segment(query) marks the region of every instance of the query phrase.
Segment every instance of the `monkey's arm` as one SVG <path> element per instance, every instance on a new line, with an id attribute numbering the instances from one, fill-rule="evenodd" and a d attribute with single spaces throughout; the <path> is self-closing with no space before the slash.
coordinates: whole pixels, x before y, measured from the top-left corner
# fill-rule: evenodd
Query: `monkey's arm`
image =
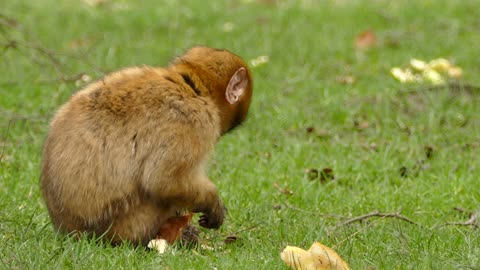
<path id="1" fill-rule="evenodd" d="M 145 162 L 142 180 L 143 189 L 157 202 L 170 208 L 183 209 L 187 209 L 194 212 L 199 212 L 203 213 L 199 221 L 200 225 L 207 228 L 218 228 L 223 222 L 225 215 L 225 208 L 218 194 L 216 186 L 207 178 L 204 169 L 204 164 L 208 156 L 213 149 L 216 138 L 209 134 L 198 129 L 192 130 L 192 127 L 181 125 L 171 126 L 170 134 L 162 134 L 164 139 L 155 146 Z"/>
<path id="2" fill-rule="evenodd" d="M 199 224 L 203 227 L 208 228 L 212 228 L 216 229 L 220 227 L 223 223 L 225 216 L 226 212 L 226 208 L 223 203 L 218 194 L 215 186 L 205 175 L 199 177 L 199 184 L 205 188 L 204 198 L 198 197 L 196 202 L 193 203 L 193 208 L 190 209 L 194 212 L 199 212 L 203 213 L 199 220 Z"/>

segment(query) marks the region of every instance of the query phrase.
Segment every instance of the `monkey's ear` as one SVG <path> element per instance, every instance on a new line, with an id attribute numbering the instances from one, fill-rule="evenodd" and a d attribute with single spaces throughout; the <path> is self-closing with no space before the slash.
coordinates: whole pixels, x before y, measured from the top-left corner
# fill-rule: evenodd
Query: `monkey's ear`
<path id="1" fill-rule="evenodd" d="M 244 93 L 245 92 L 248 85 L 248 80 L 249 82 L 247 71 L 244 67 L 240 68 L 239 68 L 231 78 L 227 87 L 225 94 L 226 99 L 228 103 L 233 104 L 237 102 Z"/>

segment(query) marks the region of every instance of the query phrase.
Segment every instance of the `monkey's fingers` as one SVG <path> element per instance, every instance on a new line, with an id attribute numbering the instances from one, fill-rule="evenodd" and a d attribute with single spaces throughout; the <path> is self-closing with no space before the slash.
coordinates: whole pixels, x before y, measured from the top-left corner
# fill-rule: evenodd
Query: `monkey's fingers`
<path id="1" fill-rule="evenodd" d="M 208 215 L 206 214 L 202 214 L 199 219 L 198 221 L 199 225 L 205 228 L 212 229 L 218 229 L 221 225 L 224 222 L 222 221 L 213 219 Z"/>

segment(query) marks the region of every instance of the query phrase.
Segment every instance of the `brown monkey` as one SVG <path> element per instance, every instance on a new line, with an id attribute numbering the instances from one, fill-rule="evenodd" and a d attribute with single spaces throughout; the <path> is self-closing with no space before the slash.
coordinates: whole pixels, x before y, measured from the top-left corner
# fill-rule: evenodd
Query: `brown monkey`
<path id="1" fill-rule="evenodd" d="M 41 177 L 41 190 L 55 229 L 62 233 L 83 233 L 101 235 L 115 244 L 125 240 L 137 244 L 145 244 L 157 235 L 162 235 L 162 231 L 179 211 L 202 212 L 198 223 L 205 228 L 218 228 L 224 221 L 225 209 L 215 186 L 208 178 L 205 172 L 205 164 L 220 136 L 238 126 L 246 117 L 252 94 L 252 79 L 249 69 L 242 59 L 229 51 L 202 47 L 194 47 L 173 61 L 167 68 L 139 67 L 128 68 L 111 74 L 77 92 L 54 116 L 44 146 Z"/>

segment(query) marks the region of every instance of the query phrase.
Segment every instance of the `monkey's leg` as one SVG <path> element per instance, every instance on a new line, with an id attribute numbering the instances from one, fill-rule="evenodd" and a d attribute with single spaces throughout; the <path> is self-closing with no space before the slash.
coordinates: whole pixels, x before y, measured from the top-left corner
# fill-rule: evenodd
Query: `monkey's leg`
<path id="1" fill-rule="evenodd" d="M 153 202 L 144 202 L 142 204 L 130 207 L 128 211 L 117 216 L 107 234 L 107 238 L 112 239 L 112 242 L 120 242 L 126 240 L 134 244 L 141 245 L 147 245 L 150 240 L 155 238 L 161 225 L 165 223 L 168 217 L 172 216 L 174 212 L 171 210 L 160 208 Z"/>

